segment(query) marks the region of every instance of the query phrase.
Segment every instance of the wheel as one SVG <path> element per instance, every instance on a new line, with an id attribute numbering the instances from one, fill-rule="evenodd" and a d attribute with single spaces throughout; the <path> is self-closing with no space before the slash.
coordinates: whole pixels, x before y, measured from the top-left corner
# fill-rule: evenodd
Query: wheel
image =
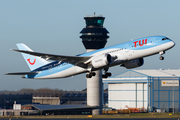
<path id="1" fill-rule="evenodd" d="M 91 72 L 90 74 L 91 76 L 95 76 L 97 74 L 95 72 Z"/>
<path id="2" fill-rule="evenodd" d="M 109 78 L 112 74 L 109 72 L 105 74 L 107 75 L 105 76 L 109 76 Z"/>
<path id="3" fill-rule="evenodd" d="M 86 78 L 91 78 L 92 76 L 90 74 L 86 74 Z"/>
<path id="4" fill-rule="evenodd" d="M 107 78 L 109 76 L 105 75 L 102 75 L 102 78 Z"/>
<path id="5" fill-rule="evenodd" d="M 162 56 L 161 55 L 159 59 L 161 60 L 164 60 L 164 57 Z"/>

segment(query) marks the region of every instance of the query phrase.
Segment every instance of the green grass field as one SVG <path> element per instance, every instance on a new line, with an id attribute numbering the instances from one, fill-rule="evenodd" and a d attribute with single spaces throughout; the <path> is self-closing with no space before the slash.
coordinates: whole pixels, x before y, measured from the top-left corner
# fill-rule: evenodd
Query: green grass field
<path id="1" fill-rule="evenodd" d="M 54 119 L 58 118 L 56 119 L 61 118 L 180 118 L 180 113 L 132 113 L 130 114 L 123 114 L 107 115 L 56 115 L 40 116 L 7 116 L 5 117 L 1 116 L 0 118 L 9 118 L 16 119 L 29 118 L 34 119 L 32 118 L 37 119 L 47 119 L 54 118 Z"/>

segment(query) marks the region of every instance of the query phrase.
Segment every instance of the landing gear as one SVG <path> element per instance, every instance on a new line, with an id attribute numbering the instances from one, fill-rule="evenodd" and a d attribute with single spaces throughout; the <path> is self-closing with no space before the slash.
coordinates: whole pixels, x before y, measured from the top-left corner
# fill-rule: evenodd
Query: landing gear
<path id="1" fill-rule="evenodd" d="M 104 75 L 103 73 L 102 78 L 107 78 L 111 76 L 112 74 L 109 72 L 107 72 L 109 68 L 104 68 Z M 92 76 L 96 76 L 96 73 L 94 72 L 90 72 L 86 74 L 86 78 L 91 78 Z"/>
<path id="2" fill-rule="evenodd" d="M 159 59 L 161 60 L 164 60 L 164 57 L 161 55 L 165 54 L 165 51 L 161 51 L 160 53 L 159 51 L 160 57 Z"/>
<path id="3" fill-rule="evenodd" d="M 103 75 L 102 74 L 102 78 L 107 78 L 111 76 L 112 74 L 109 72 L 107 72 L 109 68 L 104 68 L 104 72 L 105 71 Z"/>
<path id="4" fill-rule="evenodd" d="M 103 73 L 102 78 L 107 78 L 111 76 L 112 74 L 109 72 L 108 72 L 104 74 Z"/>
<path id="5" fill-rule="evenodd" d="M 161 60 L 164 60 L 164 57 L 162 56 L 161 55 L 159 59 Z"/>
<path id="6" fill-rule="evenodd" d="M 96 75 L 96 73 L 95 72 L 91 72 L 86 74 L 86 78 L 91 78 L 91 77 Z"/>

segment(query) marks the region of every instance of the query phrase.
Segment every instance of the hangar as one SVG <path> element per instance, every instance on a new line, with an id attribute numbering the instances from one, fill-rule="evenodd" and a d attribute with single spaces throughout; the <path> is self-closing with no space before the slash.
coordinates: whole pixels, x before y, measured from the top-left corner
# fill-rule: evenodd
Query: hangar
<path id="1" fill-rule="evenodd" d="M 180 76 L 180 71 L 179 69 L 175 70 L 170 69 L 166 70 L 162 69 L 157 70 L 153 69 L 154 70 L 129 70 L 112 77 L 105 79 L 103 79 L 103 83 L 107 83 L 108 85 L 108 107 L 111 107 L 117 109 L 124 109 L 128 107 L 131 108 L 146 108 L 150 111 L 152 111 L 158 109 L 162 109 L 168 112 L 179 112 L 180 110 L 180 94 L 179 90 L 180 90 L 179 84 Z"/>

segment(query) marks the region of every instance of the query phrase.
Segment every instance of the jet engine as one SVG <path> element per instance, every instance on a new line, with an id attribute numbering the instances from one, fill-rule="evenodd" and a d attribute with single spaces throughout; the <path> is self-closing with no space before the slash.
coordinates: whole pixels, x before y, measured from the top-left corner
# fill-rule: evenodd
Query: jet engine
<path id="1" fill-rule="evenodd" d="M 92 64 L 94 68 L 98 68 L 103 67 L 112 63 L 112 58 L 110 54 L 104 54 L 102 55 L 101 55 L 97 57 L 96 56 L 93 60 L 92 58 Z"/>
<path id="2" fill-rule="evenodd" d="M 144 62 L 143 58 L 139 58 L 139 59 L 132 60 L 124 63 L 120 66 L 126 67 L 128 69 L 139 67 L 143 65 L 144 63 Z"/>

